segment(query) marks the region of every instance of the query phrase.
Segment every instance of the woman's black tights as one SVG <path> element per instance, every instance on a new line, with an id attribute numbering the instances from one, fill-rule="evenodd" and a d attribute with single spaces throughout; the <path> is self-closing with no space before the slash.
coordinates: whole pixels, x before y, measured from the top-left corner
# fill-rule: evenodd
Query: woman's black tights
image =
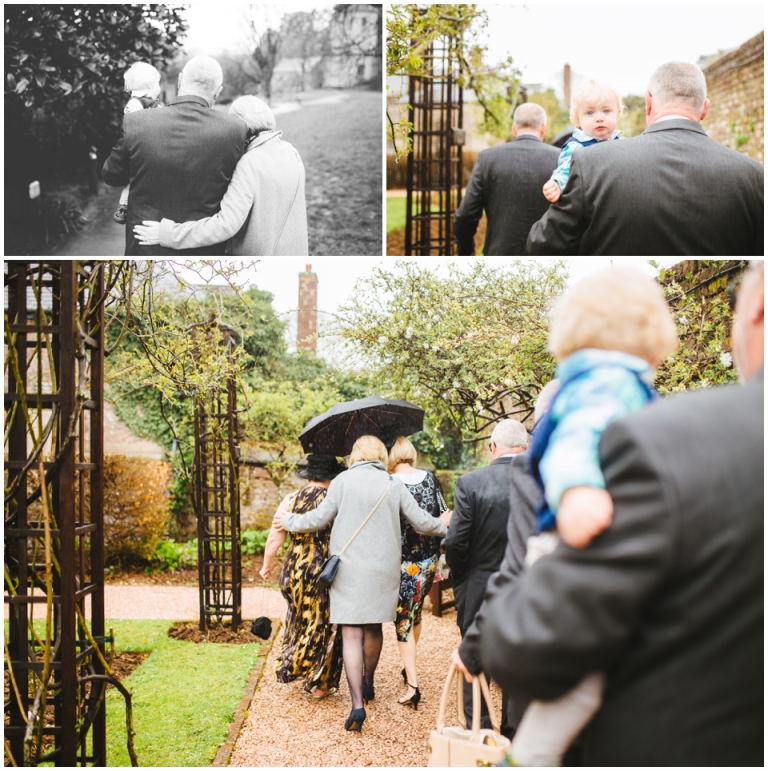
<path id="1" fill-rule="evenodd" d="M 372 685 L 382 647 L 383 637 L 381 624 L 367 624 L 365 625 L 342 625 L 343 655 L 344 666 L 352 700 L 352 709 L 358 709 L 363 707 L 363 681 Z"/>

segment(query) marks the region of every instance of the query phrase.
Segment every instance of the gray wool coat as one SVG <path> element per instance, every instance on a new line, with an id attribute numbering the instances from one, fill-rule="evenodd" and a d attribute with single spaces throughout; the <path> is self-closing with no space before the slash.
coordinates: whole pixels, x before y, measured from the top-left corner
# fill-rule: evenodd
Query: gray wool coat
<path id="1" fill-rule="evenodd" d="M 198 247 L 231 239 L 230 253 L 234 255 L 257 256 L 308 256 L 308 231 L 305 194 L 305 170 L 299 154 L 293 146 L 281 139 L 282 131 L 267 131 L 252 140 L 236 167 L 230 184 L 221 202 L 220 211 L 212 216 L 194 221 L 177 223 L 169 219 L 162 219 L 160 230 L 160 245 L 178 250 Z"/>
<path id="2" fill-rule="evenodd" d="M 291 532 L 310 532 L 318 530 L 333 522 L 330 543 L 330 553 L 338 555 L 381 497 L 391 480 L 391 487 L 376 511 L 341 557 L 339 569 L 330 590 L 330 623 L 357 624 L 395 622 L 400 583 L 401 545 L 400 513 L 404 516 L 420 534 L 445 537 L 447 530 L 445 523 L 421 510 L 401 480 L 390 477 L 382 463 L 375 461 L 360 461 L 334 479 L 323 502 L 315 509 L 304 514 L 286 514 L 283 523 L 284 529 Z"/>

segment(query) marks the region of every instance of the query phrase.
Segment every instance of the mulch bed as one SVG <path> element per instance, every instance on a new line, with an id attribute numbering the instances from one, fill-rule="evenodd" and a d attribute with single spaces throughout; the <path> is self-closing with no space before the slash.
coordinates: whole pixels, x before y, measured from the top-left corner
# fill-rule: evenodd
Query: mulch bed
<path id="1" fill-rule="evenodd" d="M 118 680 L 122 681 L 127 677 L 144 662 L 151 653 L 144 651 L 139 652 L 120 652 L 116 653 L 112 664 L 112 673 Z M 109 685 L 108 690 L 114 686 Z"/>
<path id="2" fill-rule="evenodd" d="M 264 642 L 250 632 L 251 620 L 244 620 L 237 631 L 233 631 L 229 623 L 210 627 L 204 632 L 200 631 L 198 622 L 180 622 L 173 625 L 168 631 L 168 635 L 174 639 L 198 643 L 205 643 L 209 642 L 216 643 L 241 644 Z"/>
<path id="3" fill-rule="evenodd" d="M 404 256 L 405 250 L 405 228 L 389 232 L 387 235 L 387 256 Z M 475 234 L 475 244 L 476 254 L 481 251 L 485 241 L 487 221 L 484 215 L 478 224 L 478 228 Z M 438 223 L 433 223 L 433 229 L 436 236 Z"/>

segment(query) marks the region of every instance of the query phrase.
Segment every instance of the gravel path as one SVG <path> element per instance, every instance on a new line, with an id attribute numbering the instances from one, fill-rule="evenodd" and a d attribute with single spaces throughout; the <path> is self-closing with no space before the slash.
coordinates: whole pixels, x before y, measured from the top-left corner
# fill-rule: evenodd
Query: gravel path
<path id="1" fill-rule="evenodd" d="M 275 650 L 270 651 L 266 666 L 230 761 L 230 766 L 355 766 L 426 766 L 428 758 L 427 747 L 430 731 L 435 727 L 440 696 L 449 665 L 451 652 L 460 640 L 455 611 L 449 611 L 441 619 L 425 613 L 419 647 L 419 676 L 422 699 L 417 712 L 396 702 L 405 691 L 400 674 L 401 666 L 393 624 L 384 624 L 384 643 L 375 681 L 376 699 L 367 706 L 367 716 L 361 735 L 344 731 L 343 724 L 352 708 L 344 675 L 339 693 L 318 701 L 302 691 L 300 684 L 278 684 L 274 678 Z M 451 700 L 447 724 L 456 724 L 455 698 Z M 499 695 L 494 689 L 497 711 L 500 706 Z"/>

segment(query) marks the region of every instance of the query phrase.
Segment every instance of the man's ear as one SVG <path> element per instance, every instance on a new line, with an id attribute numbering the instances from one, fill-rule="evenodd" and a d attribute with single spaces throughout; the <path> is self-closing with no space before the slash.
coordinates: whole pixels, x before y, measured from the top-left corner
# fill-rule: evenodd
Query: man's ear
<path id="1" fill-rule="evenodd" d="M 710 101 L 709 99 L 705 99 L 703 110 L 700 117 L 699 121 L 703 121 L 707 114 L 710 105 Z"/>

